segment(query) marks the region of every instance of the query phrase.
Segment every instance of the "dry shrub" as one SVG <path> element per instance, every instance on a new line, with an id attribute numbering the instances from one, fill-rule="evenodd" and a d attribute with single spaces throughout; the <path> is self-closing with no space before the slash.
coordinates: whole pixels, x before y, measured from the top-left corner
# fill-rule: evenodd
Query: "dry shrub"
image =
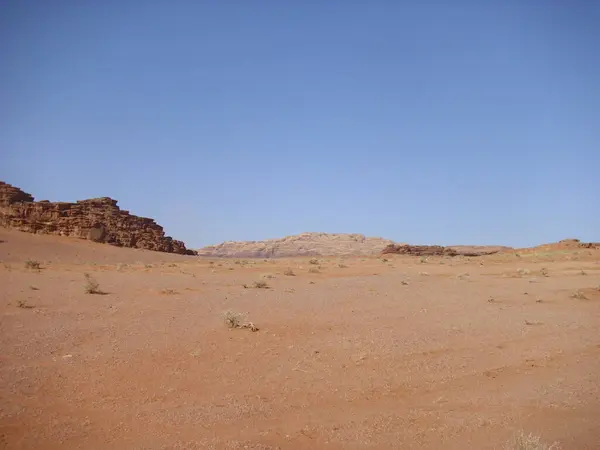
<path id="1" fill-rule="evenodd" d="M 89 274 L 84 272 L 84 276 L 86 280 L 86 282 L 84 286 L 84 289 L 87 294 L 94 294 L 101 295 L 105 293 L 99 289 L 99 283 Z"/>
<path id="2" fill-rule="evenodd" d="M 290 268 L 288 268 L 284 271 L 284 275 L 289 276 L 295 276 L 295 275 L 294 271 Z"/>
<path id="3" fill-rule="evenodd" d="M 506 450 L 559 450 L 560 448 L 559 444 L 556 442 L 550 445 L 546 444 L 541 441 L 541 437 L 531 434 L 525 434 L 524 432 L 520 432 L 520 433 L 514 436 L 512 440 L 507 443 L 504 448 Z"/>
<path id="4" fill-rule="evenodd" d="M 307 271 L 310 273 L 317 274 L 315 273 L 320 273 L 320 272 L 319 268 L 313 267 L 312 267 Z"/>
<path id="5" fill-rule="evenodd" d="M 40 270 L 41 268 L 41 264 L 39 261 L 33 260 L 26 260 L 25 263 L 25 268 L 33 270 Z"/>
<path id="6" fill-rule="evenodd" d="M 267 283 L 265 281 L 259 280 L 260 281 L 255 281 L 253 284 L 254 288 L 261 289 L 268 289 L 269 287 Z"/>
<path id="7" fill-rule="evenodd" d="M 24 309 L 30 309 L 34 308 L 34 306 L 29 304 L 25 301 L 21 300 L 18 300 L 17 303 L 17 307 Z"/>
<path id="8" fill-rule="evenodd" d="M 320 264 L 318 263 L 320 262 L 316 259 L 311 259 L 310 261 L 309 259 L 309 264 L 316 265 Z"/>
<path id="9" fill-rule="evenodd" d="M 587 296 L 580 290 L 578 290 L 570 296 L 573 298 L 578 299 L 587 300 Z"/>
<path id="10" fill-rule="evenodd" d="M 234 311 L 229 310 L 224 313 L 224 319 L 225 323 L 229 328 L 234 329 L 248 329 L 253 332 L 259 331 L 259 328 L 252 322 L 244 320 L 245 316 L 241 313 L 234 312 Z"/>

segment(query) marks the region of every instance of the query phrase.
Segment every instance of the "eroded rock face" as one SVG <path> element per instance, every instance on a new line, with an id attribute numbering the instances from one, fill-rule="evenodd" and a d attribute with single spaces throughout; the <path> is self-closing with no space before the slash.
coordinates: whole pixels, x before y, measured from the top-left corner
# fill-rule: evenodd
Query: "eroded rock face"
<path id="1" fill-rule="evenodd" d="M 361 255 L 365 256 L 377 254 L 384 248 L 393 241 L 375 237 L 366 237 L 360 234 L 336 234 L 311 232 L 277 239 L 272 239 L 261 241 L 247 241 L 235 242 L 229 241 L 218 245 L 201 248 L 198 252 L 200 256 L 223 257 L 259 258 L 306 256 L 346 256 Z"/>
<path id="2" fill-rule="evenodd" d="M 0 226 L 15 229 L 26 232 L 76 237 L 119 246 L 182 254 L 195 254 L 195 252 L 186 248 L 183 242 L 175 240 L 165 235 L 163 228 L 151 219 L 132 215 L 117 206 L 117 201 L 107 197 L 77 201 L 76 203 L 40 201 L 35 203 L 34 197 L 13 186 L 0 181 Z"/>

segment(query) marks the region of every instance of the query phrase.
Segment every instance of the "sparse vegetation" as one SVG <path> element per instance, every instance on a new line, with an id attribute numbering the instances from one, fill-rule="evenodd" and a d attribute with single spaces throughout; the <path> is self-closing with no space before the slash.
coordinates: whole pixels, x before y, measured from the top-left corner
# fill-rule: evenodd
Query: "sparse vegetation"
<path id="1" fill-rule="evenodd" d="M 252 322 L 243 320 L 245 315 L 229 310 L 224 313 L 224 319 L 225 323 L 229 328 L 234 329 L 248 329 L 253 332 L 259 331 L 259 328 Z"/>
<path id="2" fill-rule="evenodd" d="M 542 322 L 537 321 L 533 321 L 525 320 L 524 323 L 529 326 L 538 325 L 542 325 Z"/>
<path id="3" fill-rule="evenodd" d="M 17 303 L 17 307 L 24 309 L 31 309 L 35 307 L 34 305 L 31 305 L 27 303 L 28 302 L 22 300 L 18 300 Z"/>
<path id="4" fill-rule="evenodd" d="M 525 434 L 523 431 L 514 436 L 512 440 L 505 445 L 504 450 L 559 450 L 560 448 L 559 444 L 556 442 L 550 445 L 546 444 L 542 442 L 541 437 L 531 434 Z"/>
<path id="5" fill-rule="evenodd" d="M 429 273 L 427 272 L 419 272 L 419 275 L 422 276 L 429 276 Z"/>
<path id="6" fill-rule="evenodd" d="M 295 276 L 295 275 L 294 271 L 290 268 L 288 268 L 284 271 L 284 275 L 287 276 Z"/>
<path id="7" fill-rule="evenodd" d="M 84 276 L 86 281 L 84 288 L 85 292 L 88 294 L 92 294 L 101 295 L 105 293 L 99 289 L 99 283 L 89 274 L 84 272 Z"/>
<path id="8" fill-rule="evenodd" d="M 532 272 L 529 269 L 519 268 L 517 271 L 519 275 L 523 276 L 524 275 L 528 275 Z"/>
<path id="9" fill-rule="evenodd" d="M 310 273 L 317 274 L 315 273 L 320 273 L 320 272 L 319 268 L 314 267 L 310 267 L 312 268 L 309 268 L 308 272 Z"/>
<path id="10" fill-rule="evenodd" d="M 226 325 L 230 328 L 237 328 L 240 326 L 241 320 L 244 316 L 240 313 L 237 313 L 230 310 L 229 310 L 224 313 L 224 320 Z"/>
<path id="11" fill-rule="evenodd" d="M 176 290 L 172 289 L 162 289 L 161 292 L 164 295 L 174 295 L 179 293 Z"/>
<path id="12" fill-rule="evenodd" d="M 339 263 L 338 266 L 340 268 L 348 268 L 348 266 L 342 263 Z"/>
<path id="13" fill-rule="evenodd" d="M 408 285 L 409 283 L 407 281 L 403 280 L 401 282 L 402 285 Z"/>
<path id="14" fill-rule="evenodd" d="M 586 274 L 588 273 L 583 270 L 581 270 L 580 274 L 586 276 L 584 275 L 588 275 Z"/>
<path id="15" fill-rule="evenodd" d="M 541 268 L 540 273 L 541 275 L 545 277 L 549 277 L 549 273 L 547 269 L 545 268 Z"/>
<path id="16" fill-rule="evenodd" d="M 41 268 L 41 264 L 39 261 L 33 260 L 26 260 L 25 263 L 25 268 L 33 270 L 38 270 L 38 272 Z"/>
<path id="17" fill-rule="evenodd" d="M 311 259 L 310 261 L 309 259 L 309 264 L 316 265 L 320 264 L 318 263 L 320 262 L 316 259 Z"/>
<path id="18" fill-rule="evenodd" d="M 259 280 L 260 281 L 256 281 L 253 283 L 253 287 L 259 289 L 268 289 L 269 287 L 267 283 L 265 281 Z"/>
<path id="19" fill-rule="evenodd" d="M 29 285 L 30 290 L 33 290 L 36 291 L 40 289 L 35 286 L 31 285 L 30 287 Z"/>
<path id="20" fill-rule="evenodd" d="M 586 295 L 580 290 L 576 290 L 571 296 L 573 298 L 577 299 L 586 300 L 588 299 Z"/>

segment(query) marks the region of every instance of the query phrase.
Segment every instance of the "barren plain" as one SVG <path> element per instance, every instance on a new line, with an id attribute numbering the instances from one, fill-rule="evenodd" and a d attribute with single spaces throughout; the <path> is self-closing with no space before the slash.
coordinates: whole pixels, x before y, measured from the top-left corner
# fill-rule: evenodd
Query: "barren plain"
<path id="1" fill-rule="evenodd" d="M 600 440 L 600 250 L 555 246 L 476 257 L 418 257 L 402 255 L 269 259 L 211 259 L 125 248 L 57 236 L 45 236 L 0 229 L 0 447 L 15 449 L 502 449 L 518 432 L 532 433 L 548 444 L 557 443 L 564 449 L 599 449 Z M 250 322 L 259 329 L 230 327 Z"/>

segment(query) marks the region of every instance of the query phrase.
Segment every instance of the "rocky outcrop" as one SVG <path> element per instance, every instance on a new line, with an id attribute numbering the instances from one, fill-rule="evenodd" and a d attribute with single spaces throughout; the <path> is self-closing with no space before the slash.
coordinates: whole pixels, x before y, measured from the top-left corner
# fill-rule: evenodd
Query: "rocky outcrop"
<path id="1" fill-rule="evenodd" d="M 261 258 L 305 256 L 335 256 L 372 255 L 377 254 L 388 245 L 394 242 L 376 237 L 366 237 L 360 234 L 334 234 L 314 232 L 310 232 L 278 239 L 272 239 L 261 241 L 225 242 L 218 245 L 206 247 L 198 250 L 199 256 L 224 257 Z"/>
<path id="2" fill-rule="evenodd" d="M 132 215 L 127 211 L 121 210 L 117 205 L 117 201 L 107 197 L 83 200 L 74 203 L 41 201 L 35 202 L 34 197 L 13 186 L 0 181 L 0 226 L 32 233 L 49 234 L 75 237 L 119 246 L 182 254 L 195 254 L 194 251 L 186 249 L 184 243 L 165 236 L 163 229 L 151 219 Z"/>
<path id="3" fill-rule="evenodd" d="M 494 254 L 504 250 L 509 250 L 511 247 L 495 246 L 454 246 L 450 247 L 438 246 L 398 244 L 390 244 L 383 249 L 381 254 L 398 254 L 418 256 L 470 256 L 470 257 Z"/>

